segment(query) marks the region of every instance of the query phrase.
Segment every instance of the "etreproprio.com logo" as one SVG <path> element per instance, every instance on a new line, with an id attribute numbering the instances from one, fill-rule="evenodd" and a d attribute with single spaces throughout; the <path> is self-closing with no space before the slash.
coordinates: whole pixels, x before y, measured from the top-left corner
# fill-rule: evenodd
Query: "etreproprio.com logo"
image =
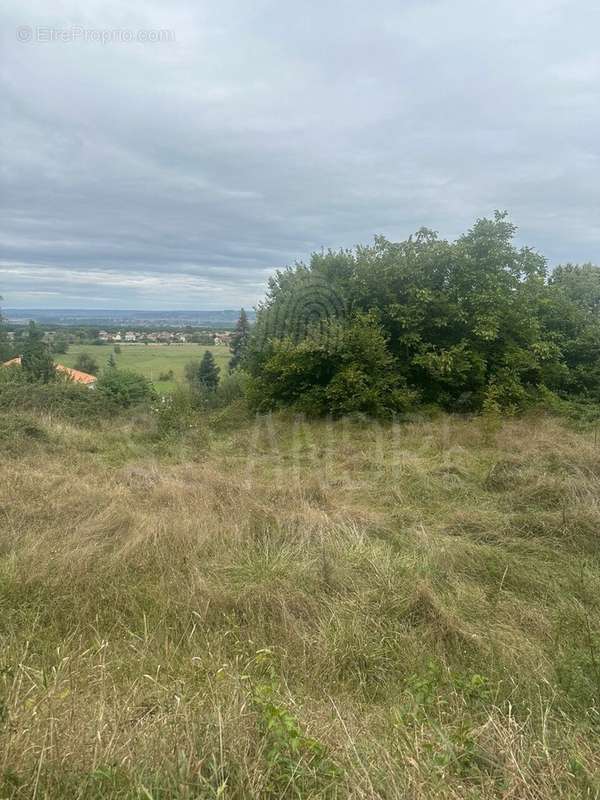
<path id="1" fill-rule="evenodd" d="M 22 25 L 17 27 L 15 33 L 17 42 L 25 44 L 30 43 L 93 43 L 106 44 L 115 43 L 119 44 L 128 43 L 166 43 L 175 42 L 175 31 L 163 29 L 133 29 L 85 28 L 81 26 L 74 26 L 63 28 L 48 26 L 38 26 Z"/>

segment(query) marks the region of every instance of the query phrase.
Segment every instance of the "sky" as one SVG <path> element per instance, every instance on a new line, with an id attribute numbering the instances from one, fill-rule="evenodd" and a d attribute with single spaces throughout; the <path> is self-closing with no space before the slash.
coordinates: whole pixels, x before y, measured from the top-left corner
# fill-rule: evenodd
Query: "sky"
<path id="1" fill-rule="evenodd" d="M 295 2 L 258 0 L 181 1 L 3 0 L 0 47 L 0 292 L 7 308 L 83 308 L 204 309 L 252 306 L 263 296 L 269 274 L 322 248 L 350 247 L 381 234 L 397 242 L 424 225 L 451 239 L 468 229 L 475 219 L 505 208 L 519 227 L 518 243 L 532 245 L 554 265 L 568 260 L 600 262 L 600 4 L 593 0 L 401 0 Z"/>

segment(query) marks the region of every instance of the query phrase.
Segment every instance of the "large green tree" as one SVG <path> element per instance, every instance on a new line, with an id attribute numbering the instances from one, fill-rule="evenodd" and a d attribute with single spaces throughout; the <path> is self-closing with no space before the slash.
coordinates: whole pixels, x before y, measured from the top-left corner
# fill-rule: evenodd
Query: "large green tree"
<path id="1" fill-rule="evenodd" d="M 600 316 L 600 268 L 590 263 L 579 265 L 569 263 L 565 265 L 559 265 L 553 272 L 549 281 L 550 285 L 560 292 L 582 310 L 596 316 Z"/>
<path id="2" fill-rule="evenodd" d="M 505 214 L 497 212 L 492 219 L 481 219 L 453 243 L 443 240 L 425 228 L 398 244 L 377 236 L 372 246 L 314 254 L 308 265 L 300 264 L 277 273 L 270 282 L 267 297 L 260 306 L 245 360 L 255 383 L 268 399 L 287 373 L 280 355 L 283 342 L 315 341 L 314 332 L 336 321 L 352 328 L 364 314 L 377 321 L 392 360 L 391 369 L 400 382 L 424 401 L 452 409 L 479 409 L 488 398 L 503 406 L 520 406 L 538 397 L 543 390 L 600 395 L 597 323 L 594 312 L 600 301 L 600 281 L 595 267 L 563 268 L 550 277 L 545 258 L 530 248 L 514 245 L 516 229 Z M 294 404 L 305 394 L 313 391 L 316 379 L 297 385 Z M 327 363 L 330 354 L 322 349 L 313 357 Z M 368 379 L 375 381 L 379 375 L 371 372 Z"/>
<path id="3" fill-rule="evenodd" d="M 600 402 L 600 268 L 590 264 L 578 265 L 567 264 L 556 268 L 550 277 L 544 312 L 545 324 L 564 357 L 565 371 L 562 377 L 562 390 L 565 394 L 583 396 Z"/>

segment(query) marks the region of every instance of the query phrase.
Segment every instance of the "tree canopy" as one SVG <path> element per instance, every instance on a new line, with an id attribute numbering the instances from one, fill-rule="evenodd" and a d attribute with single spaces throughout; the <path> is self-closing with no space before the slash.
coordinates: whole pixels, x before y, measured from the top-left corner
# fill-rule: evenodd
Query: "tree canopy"
<path id="1" fill-rule="evenodd" d="M 287 405 L 316 413 L 345 413 L 348 409 L 388 411 L 404 408 L 408 402 L 434 403 L 451 410 L 475 410 L 492 401 L 502 407 L 519 407 L 548 391 L 566 395 L 584 395 L 600 401 L 599 344 L 600 270 L 590 265 L 558 267 L 551 276 L 545 258 L 531 248 L 514 245 L 515 227 L 504 213 L 497 212 L 493 219 L 481 219 L 453 243 L 443 240 L 426 228 L 397 244 L 378 236 L 372 245 L 314 254 L 308 265 L 300 264 L 277 273 L 270 282 L 267 297 L 261 305 L 243 363 L 252 375 L 251 394 L 257 407 L 264 409 Z"/>

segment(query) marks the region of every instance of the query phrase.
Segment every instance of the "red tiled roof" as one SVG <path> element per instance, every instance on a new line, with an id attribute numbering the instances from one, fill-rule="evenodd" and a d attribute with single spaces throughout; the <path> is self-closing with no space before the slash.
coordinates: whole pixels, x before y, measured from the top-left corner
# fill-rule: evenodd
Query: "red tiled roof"
<path id="1" fill-rule="evenodd" d="M 57 371 L 67 375 L 72 380 L 79 383 L 90 385 L 96 382 L 97 378 L 93 375 L 58 364 L 56 366 Z"/>
<path id="2" fill-rule="evenodd" d="M 90 385 L 96 382 L 96 376 L 81 371 L 66 367 L 60 364 L 56 364 L 56 370 L 65 375 L 75 382 Z M 7 367 L 21 364 L 21 357 L 17 357 L 5 362 L 2 366 Z"/>

